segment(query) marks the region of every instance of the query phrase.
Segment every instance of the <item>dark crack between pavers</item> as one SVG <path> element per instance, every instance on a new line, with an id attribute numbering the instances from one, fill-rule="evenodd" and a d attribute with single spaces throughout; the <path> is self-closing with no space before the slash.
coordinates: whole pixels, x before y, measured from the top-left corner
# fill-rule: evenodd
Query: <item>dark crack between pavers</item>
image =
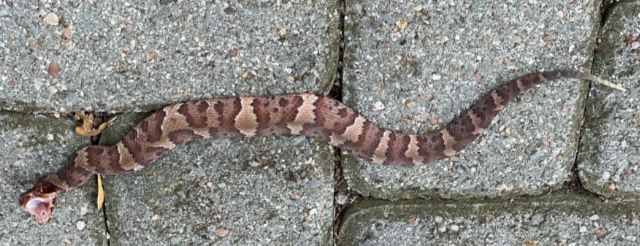
<path id="1" fill-rule="evenodd" d="M 105 234 L 106 242 L 107 246 L 110 246 L 110 233 L 108 225 L 107 208 L 107 203 L 105 199 L 102 205 L 102 212 L 104 224 L 105 231 L 104 236 Z M 93 114 L 95 118 L 95 122 L 99 124 L 103 122 L 107 122 L 111 119 L 117 115 L 100 112 L 83 112 L 85 113 L 89 113 Z M 96 136 L 91 137 L 91 145 L 100 145 L 100 142 L 102 135 L 101 133 Z M 70 115 L 73 120 L 79 120 L 74 116 Z M 97 183 L 97 178 L 96 181 Z M 104 186 L 104 181 L 103 184 Z"/>
<path id="2" fill-rule="evenodd" d="M 593 86 L 591 82 L 587 85 L 586 96 L 582 110 L 582 114 L 577 143 L 577 149 L 570 174 L 567 179 L 560 188 L 552 191 L 551 193 L 579 193 L 588 194 L 592 196 L 597 197 L 602 200 L 607 200 L 604 197 L 594 192 L 587 190 L 584 186 L 580 178 L 578 170 L 578 164 L 581 153 L 582 145 L 582 140 L 585 133 L 585 126 L 584 122 L 587 118 L 587 103 L 590 98 L 590 92 Z M 611 0 L 603 0 L 600 4 L 600 22 L 599 24 L 597 38 L 601 38 L 602 28 L 606 21 L 607 16 L 611 8 L 614 7 L 617 1 Z M 599 52 L 597 44 L 592 52 L 594 56 Z M 592 59 L 591 68 L 594 67 L 595 59 Z"/>
<path id="3" fill-rule="evenodd" d="M 334 148 L 334 155 L 335 159 L 334 166 L 334 175 L 333 213 L 332 242 L 334 246 L 338 243 L 340 226 L 343 220 L 344 212 L 353 202 L 357 203 L 361 195 L 355 193 L 350 190 L 343 174 L 341 159 L 341 150 L 337 148 Z M 344 60 L 345 38 L 344 32 L 346 9 L 346 0 L 341 0 L 339 4 L 339 26 L 341 34 L 339 44 L 338 64 L 336 73 L 337 75 L 328 96 L 341 102 L 343 98 L 344 68 Z M 339 201 L 345 198 L 347 198 L 343 201 Z"/>

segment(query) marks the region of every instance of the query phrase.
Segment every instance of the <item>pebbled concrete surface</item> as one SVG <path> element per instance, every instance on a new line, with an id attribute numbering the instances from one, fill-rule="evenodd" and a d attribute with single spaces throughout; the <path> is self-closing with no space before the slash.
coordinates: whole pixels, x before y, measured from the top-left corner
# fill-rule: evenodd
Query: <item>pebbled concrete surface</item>
<path id="1" fill-rule="evenodd" d="M 501 201 L 480 201 L 474 200 L 462 201 L 394 202 L 366 202 L 350 208 L 341 228 L 339 245 L 396 245 L 399 241 L 404 245 L 633 245 L 639 242 L 640 229 L 637 225 L 640 221 L 640 208 L 634 202 L 614 202 L 604 203 L 596 198 L 574 194 L 575 195 L 551 196 Z"/>
<path id="2" fill-rule="evenodd" d="M 590 89 L 587 104 L 585 130 L 578 162 L 580 178 L 587 190 L 609 197 L 638 197 L 640 189 L 640 42 L 639 38 L 640 32 L 640 2 L 636 1 L 622 2 L 609 11 L 602 32 L 602 37 L 599 45 L 600 51 L 596 57 L 594 65 L 596 74 L 620 84 L 628 89 L 628 93 L 619 93 L 606 88 L 595 86 Z"/>
<path id="3" fill-rule="evenodd" d="M 372 1 L 347 1 L 345 65 L 345 101 L 368 118 L 385 128 L 414 133 L 423 133 L 442 128 L 490 90 L 513 78 L 539 70 L 587 68 L 591 60 L 599 19 L 598 1 L 564 2 L 560 1 L 494 2 L 489 1 L 460 3 L 452 1 L 395 1 L 383 3 Z M 446 160 L 416 168 L 387 167 L 366 163 L 348 156 L 343 158 L 345 177 L 353 189 L 364 195 L 387 199 L 401 199 L 436 196 L 447 198 L 537 195 L 559 187 L 567 179 L 575 158 L 586 85 L 576 80 L 565 80 L 535 88 L 511 103 L 492 123 L 479 140 L 457 154 L 455 160 Z"/>
<path id="4" fill-rule="evenodd" d="M 38 179 L 63 168 L 68 156 L 78 149 L 91 143 L 87 138 L 78 136 L 73 133 L 74 122 L 68 119 L 7 112 L 0 112 L 0 162 L 1 166 L 0 183 L 0 222 L 2 226 L 0 230 L 0 245 L 42 245 L 46 244 L 61 245 L 106 245 L 106 237 L 104 233 L 104 222 L 102 212 L 95 211 L 95 179 L 91 179 L 82 187 L 58 195 L 56 206 L 53 211 L 53 218 L 47 226 L 39 226 L 31 216 L 22 211 L 18 200 L 19 196 L 34 185 Z"/>
<path id="5" fill-rule="evenodd" d="M 55 1 L 30 2 L 26 1 L 6 1 L 0 4 L 0 32 L 3 36 L 0 46 L 0 104 L 3 109 L 38 112 L 91 110 L 100 111 L 145 111 L 172 102 L 211 97 L 306 92 L 327 93 L 336 71 L 339 39 L 337 1 L 263 1 L 244 4 L 240 2 L 182 1 L 83 1 L 79 2 Z M 52 76 L 48 71 L 51 63 L 57 63 L 59 72 Z"/>

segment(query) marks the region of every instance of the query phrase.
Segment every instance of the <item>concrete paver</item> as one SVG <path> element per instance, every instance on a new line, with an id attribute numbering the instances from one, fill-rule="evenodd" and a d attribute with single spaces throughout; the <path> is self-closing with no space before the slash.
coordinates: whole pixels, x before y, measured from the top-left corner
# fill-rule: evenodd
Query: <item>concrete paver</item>
<path id="1" fill-rule="evenodd" d="M 586 109 L 585 129 L 578 161 L 579 174 L 585 188 L 593 192 L 609 197 L 640 197 L 640 82 L 640 57 L 638 53 L 640 49 L 640 24 L 640 1 L 629 1 L 618 4 L 609 11 L 602 30 L 602 35 L 594 65 L 594 72 L 602 77 L 616 82 L 627 88 L 629 92 L 623 93 L 615 92 L 609 89 L 595 86 L 590 89 Z"/>
<path id="2" fill-rule="evenodd" d="M 637 225 L 640 221 L 640 209 L 635 202 L 616 202 L 604 203 L 596 198 L 575 194 L 567 196 L 548 196 L 536 198 L 524 198 L 506 201 L 434 201 L 412 202 L 375 202 L 359 204 L 351 208 L 347 213 L 341 228 L 339 245 L 397 245 L 398 241 L 405 245 L 580 245 L 635 245 L 640 239 L 640 229 Z"/>
<path id="3" fill-rule="evenodd" d="M 53 2 L 4 2 L 0 3 L 0 87 L 0 109 L 34 113 L 71 112 L 82 110 L 106 112 L 146 112 L 174 102 L 200 98 L 257 95 L 268 95 L 301 92 L 327 94 L 334 81 L 338 61 L 340 33 L 337 1 L 278 1 L 249 3 L 198 1 L 113 1 Z M 238 241 L 258 243 L 298 242 L 308 244 L 326 244 L 330 242 L 333 219 L 332 194 L 333 151 L 327 145 L 304 138 L 274 137 L 236 140 L 202 141 L 181 147 L 149 169 L 133 175 L 105 177 L 105 188 L 108 194 L 110 241 L 119 244 L 141 243 L 153 238 L 159 243 L 218 241 L 222 243 Z M 65 199 L 73 198 L 85 202 L 92 214 L 94 186 L 64 193 Z M 64 152 L 54 168 L 41 169 L 43 173 L 53 172 L 63 165 L 63 159 L 79 148 Z M 75 224 L 54 225 L 43 227 L 52 232 L 75 228 Z M 17 194 L 13 194 L 11 208 L 26 221 L 28 217 L 15 206 Z M 44 241 L 57 242 L 56 235 L 41 234 Z M 10 182 L 36 182 L 36 175 Z M 75 214 L 64 219 L 76 221 L 83 217 Z M 61 151 L 55 146 L 47 146 L 43 151 Z M 227 235 L 216 234 L 219 227 L 229 231 Z M 73 137 L 73 126 L 69 126 L 66 136 Z"/>
<path id="4" fill-rule="evenodd" d="M 599 2 L 528 1 L 523 2 L 485 1 L 464 2 L 446 1 L 394 1 L 381 3 L 374 1 L 347 1 L 345 65 L 345 101 L 372 121 L 388 129 L 421 134 L 443 127 L 492 89 L 516 77 L 541 70 L 589 68 L 599 21 Z M 416 168 L 387 167 L 366 163 L 349 157 L 343 158 L 345 177 L 353 189 L 364 195 L 387 199 L 401 199 L 430 196 L 451 197 L 497 197 L 540 194 L 560 186 L 568 177 L 575 158 L 586 85 L 576 80 L 565 79 L 534 88 L 509 104 L 497 117 L 480 138 L 456 155 L 455 160 L 446 160 Z"/>
<path id="5" fill-rule="evenodd" d="M 305 92 L 327 93 L 336 71 L 339 39 L 337 1 L 316 1 L 260 2 L 244 4 L 238 2 L 186 1 L 79 1 L 79 3 L 46 1 L 41 4 L 27 1 L 0 3 L 0 32 L 4 36 L 0 45 L 0 104 L 4 109 L 37 112 L 71 112 L 80 110 L 97 111 L 146 111 L 171 102 L 210 97 Z M 59 67 L 57 75 L 50 74 L 48 68 L 53 62 Z"/>

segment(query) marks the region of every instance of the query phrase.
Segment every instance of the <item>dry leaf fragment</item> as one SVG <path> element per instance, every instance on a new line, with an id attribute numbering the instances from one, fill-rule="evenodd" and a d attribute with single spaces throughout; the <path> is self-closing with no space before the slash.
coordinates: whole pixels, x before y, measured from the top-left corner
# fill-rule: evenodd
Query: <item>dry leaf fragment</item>
<path id="1" fill-rule="evenodd" d="M 97 207 L 98 211 L 100 211 L 103 205 L 104 201 L 104 191 L 103 189 L 101 176 L 99 173 L 97 176 L 98 189 L 98 193 L 96 203 L 97 201 Z"/>
<path id="2" fill-rule="evenodd" d="M 88 114 L 84 114 L 83 112 L 75 112 L 75 116 L 81 120 L 82 120 L 82 124 L 76 127 L 75 130 L 76 134 L 82 136 L 86 136 L 91 137 L 96 136 L 106 129 L 106 127 L 112 125 L 115 120 L 115 117 L 110 120 L 111 121 L 100 123 L 94 122 L 94 117 L 92 113 Z"/>

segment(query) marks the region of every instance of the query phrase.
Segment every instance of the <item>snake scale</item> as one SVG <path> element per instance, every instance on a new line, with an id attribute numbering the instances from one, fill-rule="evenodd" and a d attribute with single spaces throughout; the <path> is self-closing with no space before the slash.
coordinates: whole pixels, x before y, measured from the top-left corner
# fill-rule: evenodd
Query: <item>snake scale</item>
<path id="1" fill-rule="evenodd" d="M 424 135 L 408 134 L 382 129 L 346 105 L 332 98 L 310 94 L 295 94 L 274 96 L 218 98 L 185 102 L 167 106 L 144 119 L 120 141 L 114 146 L 90 146 L 80 149 L 69 158 L 66 168 L 55 174 L 51 174 L 38 181 L 33 188 L 20 196 L 22 208 L 34 216 L 39 224 L 44 225 L 50 221 L 58 192 L 74 188 L 84 183 L 95 173 L 106 175 L 123 174 L 142 169 L 176 146 L 196 139 L 262 136 L 281 134 L 309 136 L 321 140 L 366 160 L 383 165 L 421 165 L 450 157 L 477 138 L 509 101 L 528 89 L 543 82 L 561 78 L 599 80 L 594 76 L 574 71 L 550 71 L 534 73 L 517 78 L 493 90 L 456 119 L 440 130 Z"/>

